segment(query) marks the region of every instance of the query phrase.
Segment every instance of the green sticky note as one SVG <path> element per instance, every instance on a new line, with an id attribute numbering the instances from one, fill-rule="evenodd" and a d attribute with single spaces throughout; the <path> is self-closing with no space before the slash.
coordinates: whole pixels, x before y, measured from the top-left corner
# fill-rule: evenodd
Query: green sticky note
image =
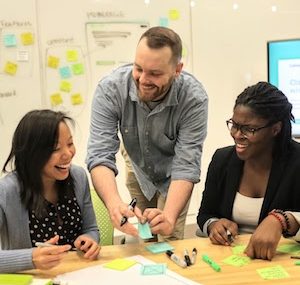
<path id="1" fill-rule="evenodd" d="M 243 254 L 245 249 L 246 249 L 246 245 L 236 245 L 232 247 L 232 253 L 236 255 L 241 254 Z"/>
<path id="2" fill-rule="evenodd" d="M 141 270 L 141 275 L 162 275 L 166 273 L 167 264 L 148 264 L 146 265 L 142 265 Z"/>
<path id="3" fill-rule="evenodd" d="M 146 246 L 145 248 L 151 252 L 154 253 L 159 253 L 166 252 L 168 250 L 172 250 L 175 248 L 168 243 L 166 242 L 156 242 L 158 243 L 154 243 Z"/>
<path id="4" fill-rule="evenodd" d="M 84 68 L 83 64 L 79 63 L 75 63 L 77 64 L 74 64 L 71 66 L 73 74 L 76 75 L 80 75 L 84 73 Z"/>
<path id="5" fill-rule="evenodd" d="M 32 275 L 20 274 L 0 274 L 0 284 L 11 285 L 27 285 L 31 283 L 33 279 L 33 277 Z"/>
<path id="6" fill-rule="evenodd" d="M 227 264 L 234 266 L 239 267 L 249 264 L 251 260 L 250 259 L 250 258 L 246 256 L 232 255 L 223 260 L 224 263 Z"/>
<path id="7" fill-rule="evenodd" d="M 133 260 L 123 259 L 116 259 L 108 263 L 104 264 L 104 267 L 116 270 L 123 271 L 129 268 L 137 263 L 137 262 Z"/>
<path id="8" fill-rule="evenodd" d="M 271 280 L 288 278 L 290 276 L 282 266 L 278 265 L 278 266 L 262 268 L 256 270 L 261 277 L 262 278 L 267 280 Z"/>
<path id="9" fill-rule="evenodd" d="M 153 237 L 150 227 L 149 223 L 147 222 L 143 224 L 139 223 L 138 224 L 138 230 L 140 238 L 144 239 L 148 239 Z"/>
<path id="10" fill-rule="evenodd" d="M 289 243 L 291 244 L 287 244 L 279 245 L 281 246 L 277 247 L 277 251 L 279 252 L 286 253 L 295 253 L 299 251 L 300 251 L 300 246 L 299 244 L 295 244 Z"/>

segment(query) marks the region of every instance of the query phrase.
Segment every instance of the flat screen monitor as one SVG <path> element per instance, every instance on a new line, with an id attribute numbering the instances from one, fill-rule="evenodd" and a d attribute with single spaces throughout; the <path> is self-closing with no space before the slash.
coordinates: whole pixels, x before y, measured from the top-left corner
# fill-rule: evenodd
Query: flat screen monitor
<path id="1" fill-rule="evenodd" d="M 268 81 L 272 84 L 276 86 L 286 95 L 293 106 L 293 110 L 292 111 L 295 118 L 295 123 L 292 123 L 292 133 L 294 137 L 300 137 L 300 37 L 299 39 L 279 40 L 274 41 L 270 41 L 267 43 L 268 61 Z"/>

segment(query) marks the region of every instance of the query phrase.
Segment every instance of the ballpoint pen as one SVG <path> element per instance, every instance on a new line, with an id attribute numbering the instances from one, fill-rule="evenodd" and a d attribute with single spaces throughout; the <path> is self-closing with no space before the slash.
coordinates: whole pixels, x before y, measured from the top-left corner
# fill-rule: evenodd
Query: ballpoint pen
<path id="1" fill-rule="evenodd" d="M 129 210 L 133 211 L 134 207 L 136 206 L 137 200 L 136 198 L 133 198 L 131 202 L 129 203 L 128 208 Z M 120 223 L 120 226 L 122 226 L 127 222 L 128 218 L 125 216 L 123 216 Z"/>
<path id="2" fill-rule="evenodd" d="M 57 246 L 56 244 L 52 244 L 45 242 L 36 242 L 35 245 L 37 247 L 48 247 Z M 75 248 L 71 248 L 70 251 L 77 251 L 77 248 L 73 247 Z"/>
<path id="3" fill-rule="evenodd" d="M 195 264 L 196 263 L 197 253 L 197 249 L 195 248 L 194 247 L 192 251 L 191 264 Z"/>
<path id="4" fill-rule="evenodd" d="M 173 251 L 169 250 L 167 250 L 166 253 L 167 256 L 175 263 L 179 266 L 183 268 L 186 268 L 187 267 L 187 263 L 183 260 L 178 257 L 178 256 L 173 253 Z"/>
<path id="5" fill-rule="evenodd" d="M 216 263 L 208 256 L 206 255 L 202 255 L 202 260 L 211 266 L 215 271 L 219 272 L 221 271 L 221 267 Z"/>

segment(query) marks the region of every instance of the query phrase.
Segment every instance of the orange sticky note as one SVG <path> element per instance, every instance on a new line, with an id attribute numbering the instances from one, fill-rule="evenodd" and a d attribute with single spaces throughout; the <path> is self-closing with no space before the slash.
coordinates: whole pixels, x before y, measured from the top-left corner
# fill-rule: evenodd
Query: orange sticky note
<path id="1" fill-rule="evenodd" d="M 59 64 L 59 58 L 54 56 L 48 56 L 48 61 L 47 63 L 48 67 L 54 68 L 58 68 Z"/>
<path id="2" fill-rule="evenodd" d="M 18 65 L 15 63 L 8 61 L 7 61 L 4 67 L 4 72 L 10 75 L 14 75 L 16 74 Z"/>
<path id="3" fill-rule="evenodd" d="M 56 94 L 52 94 L 50 97 L 51 104 L 52 106 L 56 106 L 62 104 L 63 102 L 63 100 L 60 93 L 54 93 Z"/>
<path id="4" fill-rule="evenodd" d="M 79 105 L 83 103 L 83 101 L 82 97 L 80 93 L 75 93 L 77 94 L 73 94 L 71 97 L 71 101 L 72 105 Z"/>
<path id="5" fill-rule="evenodd" d="M 62 82 L 61 80 L 60 89 L 60 90 L 66 92 L 70 92 L 72 88 L 72 86 L 70 82 L 63 80 Z"/>
<path id="6" fill-rule="evenodd" d="M 30 32 L 26 32 L 28 33 L 22 33 L 21 36 L 21 41 L 23 45 L 32 45 L 34 42 L 34 38 L 32 33 Z"/>

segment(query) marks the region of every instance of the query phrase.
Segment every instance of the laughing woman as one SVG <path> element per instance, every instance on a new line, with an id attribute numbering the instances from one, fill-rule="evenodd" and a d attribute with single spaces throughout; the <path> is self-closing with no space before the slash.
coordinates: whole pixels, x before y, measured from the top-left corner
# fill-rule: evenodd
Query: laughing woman
<path id="1" fill-rule="evenodd" d="M 288 101 L 286 96 L 274 86 L 266 82 L 260 82 L 255 85 L 248 87 L 237 97 L 233 111 L 233 116 L 226 122 L 231 135 L 234 141 L 234 146 L 226 147 L 216 151 L 209 166 L 203 197 L 197 219 L 198 224 L 203 233 L 209 236 L 213 244 L 230 245 L 230 232 L 234 237 L 240 233 L 253 233 L 245 252 L 249 257 L 270 260 L 274 257 L 277 245 L 282 235 L 299 237 L 300 209 L 300 145 L 291 138 L 291 122 L 294 118 L 291 112 L 292 106 Z"/>
<path id="2" fill-rule="evenodd" d="M 49 110 L 36 110 L 28 113 L 21 119 L 14 133 L 11 150 L 3 168 L 3 172 L 8 172 L 0 181 L 0 272 L 15 272 L 34 268 L 41 269 L 49 269 L 57 265 L 72 246 L 83 252 L 85 258 L 96 259 L 100 250 L 99 243 L 99 234 L 91 201 L 87 177 L 84 169 L 71 164 L 73 158 L 75 154 L 75 149 L 69 123 L 74 124 L 73 120 L 61 112 L 56 112 Z M 35 247 L 36 242 L 44 242 L 54 245 L 47 247 Z"/>

